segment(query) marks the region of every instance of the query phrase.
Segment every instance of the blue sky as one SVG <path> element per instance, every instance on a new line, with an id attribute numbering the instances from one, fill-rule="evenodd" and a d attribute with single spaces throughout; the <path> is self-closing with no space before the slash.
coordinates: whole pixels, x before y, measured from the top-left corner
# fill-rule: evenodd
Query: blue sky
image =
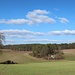
<path id="1" fill-rule="evenodd" d="M 74 10 L 75 4 L 75 0 L 0 0 L 0 32 L 5 34 L 6 39 L 6 43 L 4 44 L 22 44 L 39 43 L 70 43 L 75 42 L 75 18 L 74 13 L 75 15 L 75 8 Z"/>

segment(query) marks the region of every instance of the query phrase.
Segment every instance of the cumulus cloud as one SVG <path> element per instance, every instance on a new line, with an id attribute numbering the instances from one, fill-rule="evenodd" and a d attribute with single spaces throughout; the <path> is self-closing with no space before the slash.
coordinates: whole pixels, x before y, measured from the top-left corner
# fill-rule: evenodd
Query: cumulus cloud
<path id="1" fill-rule="evenodd" d="M 17 35 L 34 35 L 38 36 L 45 35 L 44 33 L 40 32 L 35 32 L 27 30 L 23 29 L 25 30 L 14 29 L 16 30 L 12 29 L 8 29 L 10 30 L 0 30 L 0 33 L 8 34 L 12 35 L 10 34 L 14 35 L 12 34 Z"/>
<path id="2" fill-rule="evenodd" d="M 23 30 L 15 29 L 16 30 L 12 29 L 8 29 L 10 30 L 0 30 L 0 33 L 3 33 L 6 37 L 10 38 L 14 38 L 27 39 L 35 39 L 37 35 L 38 36 L 45 36 L 45 33 L 39 32 L 35 32 L 27 30 Z"/>
<path id="3" fill-rule="evenodd" d="M 45 36 L 59 35 L 75 35 L 75 30 L 64 30 L 60 31 L 62 30 L 55 31 L 45 32 L 47 33 L 40 32 L 36 32 L 27 30 L 23 29 L 25 30 L 14 29 L 11 29 L 7 30 L 0 30 L 0 33 L 2 33 L 6 36 L 13 38 L 36 38 L 36 36 L 42 36 L 40 37 Z"/>
<path id="4" fill-rule="evenodd" d="M 47 34 L 54 35 L 75 35 L 75 30 L 64 30 L 62 31 L 52 31 Z"/>
<path id="5" fill-rule="evenodd" d="M 75 35 L 75 30 L 66 30 L 61 32 L 64 34 L 67 35 Z"/>
<path id="6" fill-rule="evenodd" d="M 42 32 L 36 32 L 27 30 L 23 30 L 15 29 L 16 30 L 12 29 L 8 29 L 10 30 L 0 30 L 0 33 L 2 33 L 7 37 L 5 38 L 10 40 L 6 40 L 6 42 L 13 43 L 15 42 L 16 43 L 22 42 L 20 43 L 24 42 L 22 43 L 27 42 L 28 42 L 32 43 L 30 42 L 35 43 L 44 43 L 42 42 L 47 43 L 60 43 L 71 42 L 75 42 L 74 40 L 68 40 L 64 41 L 62 40 L 57 40 L 43 39 L 44 38 L 49 37 L 55 35 L 55 36 L 58 35 L 56 36 L 60 35 L 58 36 L 63 35 L 75 35 L 75 30 L 64 30 L 60 31 L 62 30 L 56 31 L 52 31 L 44 33 Z M 39 38 L 39 36 L 40 36 L 40 37 Z M 12 39 L 12 40 L 11 41 L 11 39 Z M 17 39 L 17 40 L 16 41 L 16 39 Z M 19 39 L 21 40 L 18 40 Z M 24 40 L 24 41 L 23 42 L 23 40 Z"/>
<path id="7" fill-rule="evenodd" d="M 61 31 L 52 31 L 47 34 L 54 35 L 61 35 L 62 34 Z"/>
<path id="8" fill-rule="evenodd" d="M 65 24 L 69 22 L 69 20 L 65 18 L 59 18 L 60 22 Z"/>
<path id="9" fill-rule="evenodd" d="M 47 23 L 55 23 L 55 20 L 52 18 L 47 16 L 48 13 L 49 15 L 49 12 L 45 10 L 41 10 L 40 9 L 36 10 L 28 12 L 27 16 L 26 14 L 26 20 L 25 18 L 21 19 L 20 18 L 16 19 L 6 19 L 8 20 L 4 19 L 2 19 L 1 18 L 0 23 L 11 24 L 26 24 L 30 25 L 34 24 Z"/>
<path id="10" fill-rule="evenodd" d="M 21 42 L 25 43 L 23 42 L 37 43 L 44 43 L 42 42 L 47 43 L 65 43 L 69 42 L 67 43 L 71 42 L 75 42 L 75 40 L 63 40 L 65 41 L 61 40 L 51 40 L 53 39 L 49 40 L 51 39 L 45 39 L 48 37 L 55 35 L 55 36 L 58 35 L 56 36 L 60 35 L 58 36 L 63 35 L 75 35 L 75 30 L 67 30 L 66 28 L 66 30 L 52 31 L 44 33 L 42 32 L 36 32 L 27 30 L 23 30 L 15 29 L 16 30 L 12 29 L 8 29 L 10 30 L 0 30 L 0 33 L 2 33 L 7 37 L 5 38 L 9 40 L 6 40 L 6 42 L 11 43 L 20 43 L 18 42 L 23 43 Z M 39 36 L 40 36 L 40 37 L 39 38 Z M 12 40 L 11 41 L 11 39 L 12 39 Z M 18 40 L 19 39 L 21 40 Z"/>
<path id="11" fill-rule="evenodd" d="M 38 24 L 43 22 L 46 23 L 54 23 L 56 21 L 54 19 L 47 16 L 48 13 L 49 15 L 49 12 L 45 10 L 35 10 L 33 11 L 28 13 L 26 16 L 30 21 L 29 23 L 30 25 L 33 24 Z"/>

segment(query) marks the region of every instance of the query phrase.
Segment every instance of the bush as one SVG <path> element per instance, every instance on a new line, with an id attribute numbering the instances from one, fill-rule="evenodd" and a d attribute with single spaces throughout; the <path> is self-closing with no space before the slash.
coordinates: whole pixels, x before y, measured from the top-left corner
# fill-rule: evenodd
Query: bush
<path id="1" fill-rule="evenodd" d="M 58 54 L 57 52 L 55 59 L 59 59 L 57 60 L 61 59 L 64 59 L 64 54 L 61 50 Z"/>
<path id="2" fill-rule="evenodd" d="M 19 64 L 10 60 L 6 60 L 8 61 L 0 62 L 0 64 Z"/>

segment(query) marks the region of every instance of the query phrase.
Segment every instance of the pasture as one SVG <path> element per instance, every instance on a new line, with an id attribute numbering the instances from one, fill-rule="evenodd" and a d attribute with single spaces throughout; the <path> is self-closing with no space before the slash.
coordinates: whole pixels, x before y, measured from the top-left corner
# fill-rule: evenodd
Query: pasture
<path id="1" fill-rule="evenodd" d="M 6 65 L 0 64 L 0 75 L 75 75 L 75 56 L 74 52 L 69 52 L 67 49 L 67 53 L 64 49 L 65 56 L 65 59 L 63 60 L 52 60 L 54 61 L 50 60 L 45 60 L 37 58 L 35 58 L 31 56 L 29 56 L 27 52 L 20 51 L 22 52 L 17 51 L 13 51 L 9 50 L 11 51 L 6 50 L 8 51 L 3 51 L 3 54 L 0 55 L 0 61 L 4 61 L 5 60 L 10 59 L 19 63 L 21 64 L 16 64 Z"/>
<path id="2" fill-rule="evenodd" d="M 70 61 L 66 62 L 64 61 L 65 62 L 59 61 L 61 62 L 49 62 L 35 63 L 22 64 L 8 65 L 0 65 L 0 75 L 75 75 L 75 61 Z"/>

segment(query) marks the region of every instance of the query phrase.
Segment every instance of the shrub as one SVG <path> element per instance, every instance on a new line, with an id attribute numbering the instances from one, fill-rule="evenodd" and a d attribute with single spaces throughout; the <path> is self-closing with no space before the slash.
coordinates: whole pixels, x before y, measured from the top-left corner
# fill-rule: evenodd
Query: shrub
<path id="1" fill-rule="evenodd" d="M 8 61 L 0 62 L 0 64 L 19 64 L 10 60 L 6 60 Z"/>

